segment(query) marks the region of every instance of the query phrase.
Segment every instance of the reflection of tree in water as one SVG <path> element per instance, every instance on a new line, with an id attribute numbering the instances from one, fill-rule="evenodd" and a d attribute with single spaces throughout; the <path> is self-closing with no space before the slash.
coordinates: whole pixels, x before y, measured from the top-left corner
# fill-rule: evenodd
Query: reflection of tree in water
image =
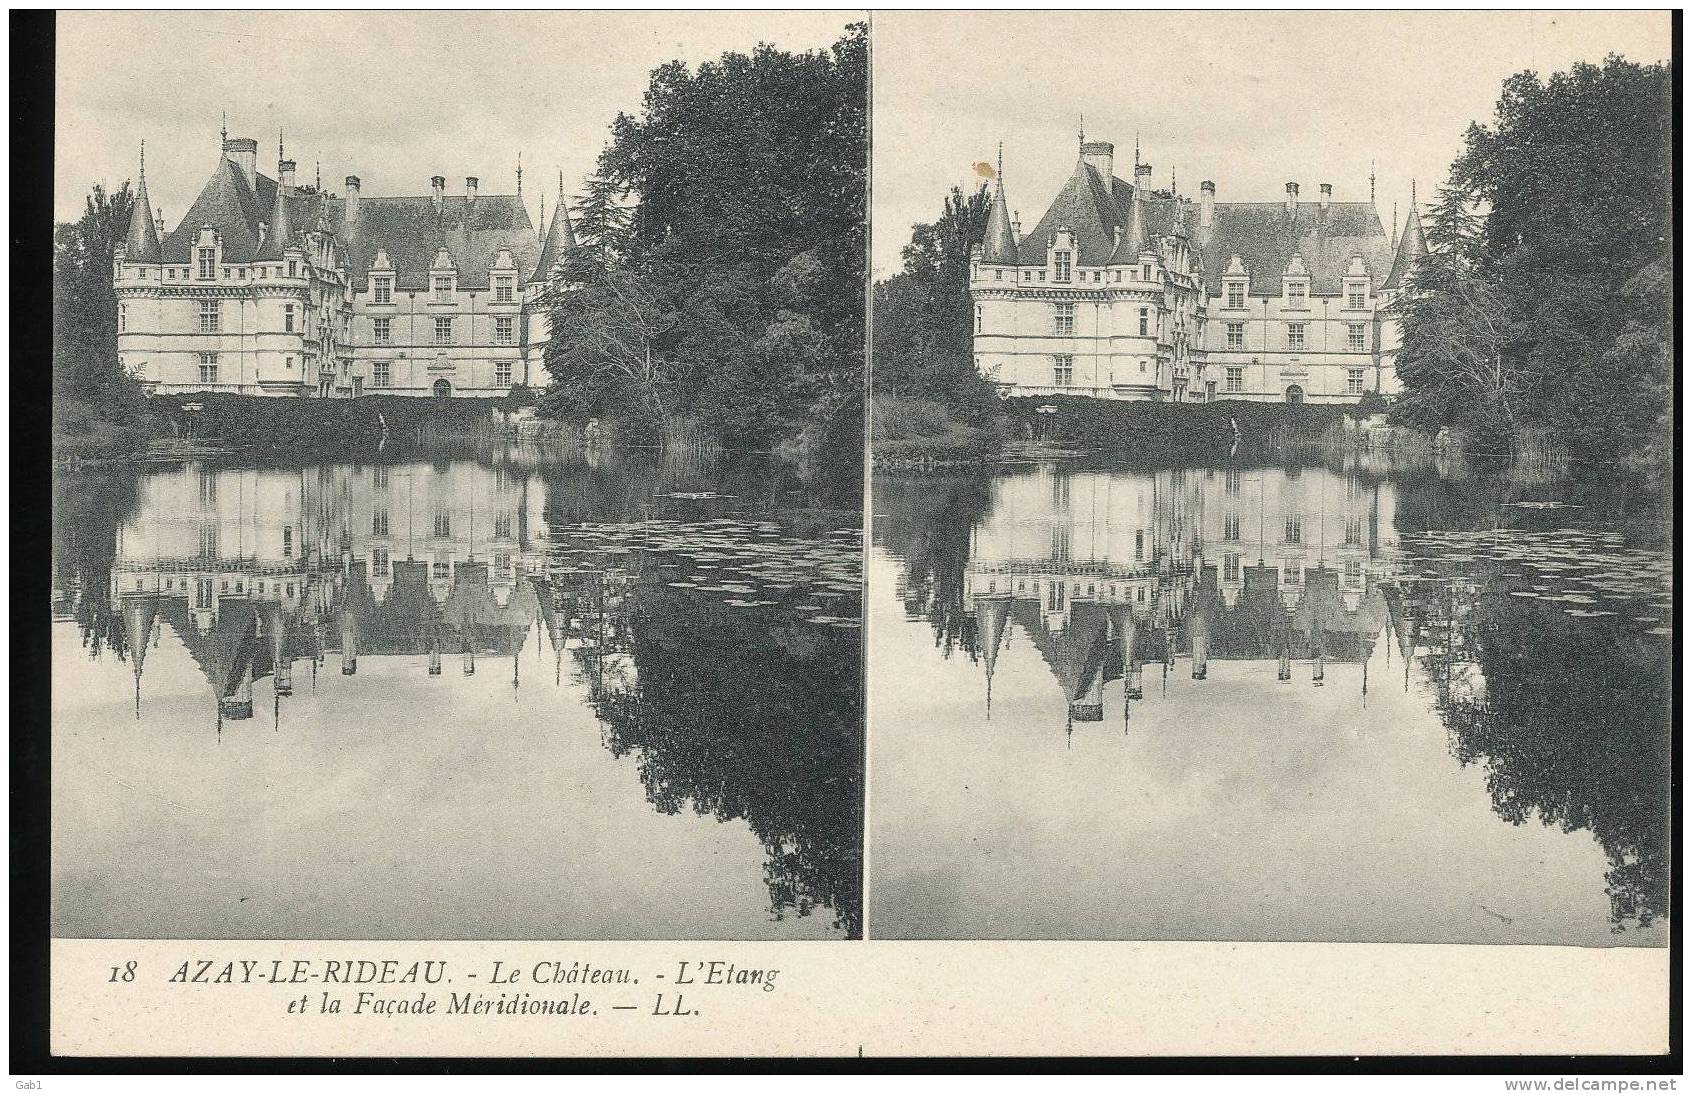
<path id="1" fill-rule="evenodd" d="M 977 653 L 977 625 L 974 615 L 964 610 L 964 576 L 970 560 L 971 532 L 991 505 L 989 476 L 886 478 L 875 481 L 875 541 L 903 562 L 899 591 L 909 618 L 926 618 L 933 628 L 936 644 L 947 657 L 958 648 L 975 660 Z"/>
<path id="2" fill-rule="evenodd" d="M 1511 596 L 1495 583 L 1455 595 L 1441 582 L 1415 598 L 1422 603 L 1408 606 L 1440 648 L 1427 656 L 1440 714 L 1451 735 L 1453 755 L 1463 764 L 1483 763 L 1496 813 L 1520 826 L 1534 815 L 1566 832 L 1589 830 L 1610 859 L 1606 879 L 1614 930 L 1649 926 L 1668 912 L 1670 747 L 1667 730 L 1672 694 L 1664 646 L 1610 619 L 1571 620 L 1552 606 Z M 1477 687 L 1459 666 L 1438 662 L 1464 660 L 1478 669 L 1485 685 Z"/>
<path id="3" fill-rule="evenodd" d="M 55 616 L 75 618 L 91 658 L 98 658 L 108 648 L 122 661 L 128 653 L 121 613 L 114 610 L 111 600 L 111 571 L 116 552 L 118 527 L 134 510 L 138 502 L 138 475 L 118 472 L 109 474 L 77 475 L 55 475 L 53 490 L 53 595 Z"/>
<path id="4" fill-rule="evenodd" d="M 638 751 L 641 777 L 651 803 L 670 815 L 688 807 L 721 820 L 744 819 L 765 846 L 772 913 L 806 915 L 822 905 L 833 909 L 836 928 L 856 938 L 861 922 L 863 745 L 859 684 L 858 636 L 799 621 L 749 613 L 666 586 L 650 571 L 624 602 L 626 618 L 612 630 L 626 634 L 637 682 L 631 687 L 595 686 L 595 707 L 605 725 L 606 745 L 616 756 Z"/>

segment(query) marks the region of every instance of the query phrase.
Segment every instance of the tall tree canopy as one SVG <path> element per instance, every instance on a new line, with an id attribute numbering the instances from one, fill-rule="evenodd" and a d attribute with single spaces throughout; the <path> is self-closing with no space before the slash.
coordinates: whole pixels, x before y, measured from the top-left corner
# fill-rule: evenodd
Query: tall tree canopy
<path id="1" fill-rule="evenodd" d="M 124 381 L 116 353 L 117 303 L 113 285 L 114 255 L 128 228 L 134 199 L 128 181 L 110 194 L 98 183 L 86 199 L 84 215 L 76 222 L 56 224 L 54 234 L 53 314 L 55 391 L 58 396 L 90 398 L 105 395 Z"/>
<path id="2" fill-rule="evenodd" d="M 1611 56 L 1600 66 L 1583 64 L 1545 79 L 1526 71 L 1505 81 L 1493 125 L 1471 125 L 1449 183 L 1428 218 L 1429 255 L 1418 264 L 1406 302 L 1402 369 L 1408 413 L 1430 421 L 1461 422 L 1501 436 L 1535 428 L 1578 452 L 1643 451 L 1647 475 L 1668 474 L 1666 431 L 1671 419 L 1673 231 L 1672 74 L 1666 65 L 1642 65 Z"/>
<path id="3" fill-rule="evenodd" d="M 847 438 L 861 433 L 867 157 L 867 28 L 855 23 L 828 52 L 789 53 L 763 44 L 749 54 L 731 53 L 693 70 L 676 61 L 653 71 L 640 116 L 619 115 L 596 173 L 579 202 L 584 256 L 569 268 L 574 285 L 556 296 L 547 367 L 557 382 L 547 405 L 557 415 L 612 414 L 632 426 L 653 421 L 655 389 L 667 390 L 665 414 L 685 412 L 730 446 L 762 447 L 810 427 Z M 630 381 L 627 368 L 606 366 L 586 332 L 603 325 L 623 331 L 631 310 L 642 314 L 642 378 Z M 608 310 L 608 324 L 592 318 Z"/>
<path id="4" fill-rule="evenodd" d="M 903 271 L 875 287 L 874 374 L 877 393 L 916 395 L 935 398 L 959 407 L 976 401 L 981 383 L 974 368 L 972 306 L 968 284 L 971 249 L 983 243 L 991 200 L 985 183 L 970 194 L 955 186 L 946 198 L 939 220 L 915 226 L 910 243 L 903 249 Z"/>

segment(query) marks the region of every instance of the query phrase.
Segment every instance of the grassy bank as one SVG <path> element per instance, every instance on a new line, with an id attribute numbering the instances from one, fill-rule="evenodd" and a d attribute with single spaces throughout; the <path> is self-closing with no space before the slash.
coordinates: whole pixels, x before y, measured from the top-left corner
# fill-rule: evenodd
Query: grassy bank
<path id="1" fill-rule="evenodd" d="M 980 422 L 972 422 L 960 411 L 938 400 L 919 397 L 879 394 L 874 397 L 871 424 L 872 453 L 876 464 L 896 466 L 903 463 L 930 462 L 944 465 L 976 462 L 994 456 L 1011 435 L 1007 432 L 1011 421 L 995 412 Z"/>
<path id="2" fill-rule="evenodd" d="M 373 451 L 386 442 L 387 446 L 433 437 L 472 437 L 490 427 L 496 411 L 506 405 L 503 399 L 429 399 L 400 396 L 367 395 L 357 399 L 286 399 L 220 394 L 158 396 L 149 400 L 155 416 L 165 423 L 165 436 L 182 437 L 237 450 L 267 454 L 345 455 Z"/>

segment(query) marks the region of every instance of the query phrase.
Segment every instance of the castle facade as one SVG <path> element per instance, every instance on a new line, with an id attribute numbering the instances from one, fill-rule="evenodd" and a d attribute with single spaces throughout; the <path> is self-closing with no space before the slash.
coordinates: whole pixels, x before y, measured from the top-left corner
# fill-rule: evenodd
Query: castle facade
<path id="1" fill-rule="evenodd" d="M 576 244 L 562 194 L 545 236 L 539 234 L 522 198 L 520 169 L 517 195 L 481 194 L 477 177 L 466 177 L 462 194 L 447 195 L 445 177 L 434 176 L 426 196 L 364 196 L 358 176 L 348 175 L 340 196 L 295 181 L 296 163 L 283 157 L 280 139 L 275 179 L 258 172 L 256 140 L 225 137 L 211 175 L 178 225 L 168 232 L 147 191 L 144 154 L 131 222 L 114 262 L 120 364 L 154 393 L 222 392 L 289 397 L 353 397 L 367 393 L 446 397 L 503 395 L 516 385 L 543 387 L 549 289 L 560 283 L 563 257 Z"/>
<path id="2" fill-rule="evenodd" d="M 1317 202 L 1302 201 L 1298 183 L 1289 182 L 1282 202 L 1218 203 L 1215 182 L 1203 181 L 1197 202 L 1151 183 L 1152 166 L 1135 162 L 1132 183 L 1116 176 L 1112 143 L 1082 141 L 1074 170 L 1033 230 L 1025 234 L 1008 208 L 1001 168 L 993 197 L 985 241 L 972 255 L 970 285 L 974 308 L 974 353 L 977 370 L 1009 395 L 1085 395 L 1099 398 L 1204 402 L 1219 399 L 1337 403 L 1356 402 L 1372 391 L 1390 397 L 1400 388 L 1392 366 L 1398 339 L 1394 304 L 1425 243 L 1415 205 L 1396 244 L 1385 232 L 1373 202 L 1335 202 L 1331 184 L 1321 184 Z"/>

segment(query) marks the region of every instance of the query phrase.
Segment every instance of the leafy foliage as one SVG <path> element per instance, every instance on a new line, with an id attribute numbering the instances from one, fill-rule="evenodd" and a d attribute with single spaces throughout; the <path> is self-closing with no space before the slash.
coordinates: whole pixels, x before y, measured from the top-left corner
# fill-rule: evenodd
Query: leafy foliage
<path id="1" fill-rule="evenodd" d="M 567 265 L 568 284 L 553 295 L 547 366 L 555 381 L 544 408 L 557 417 L 613 416 L 627 424 L 646 423 L 660 435 L 680 408 L 729 446 L 762 448 L 801 432 L 850 438 L 857 431 L 834 427 L 835 418 L 861 412 L 867 132 L 867 30 L 853 24 L 830 51 L 794 54 L 765 45 L 697 67 L 674 61 L 653 71 L 640 116 L 621 115 L 576 208 L 582 245 Z M 841 458 L 862 462 L 856 449 Z"/>
<path id="2" fill-rule="evenodd" d="M 1406 387 L 1405 417 L 1420 424 L 1460 423 L 1514 445 L 1529 431 L 1549 434 L 1572 452 L 1636 451 L 1626 468 L 1647 481 L 1666 484 L 1672 476 L 1671 297 L 1673 266 L 1672 72 L 1664 65 L 1642 65 L 1611 56 L 1600 66 L 1583 64 L 1545 79 L 1526 71 L 1505 81 L 1493 126 L 1473 125 L 1428 223 L 1429 254 L 1417 264 L 1406 300 L 1404 338 L 1398 365 Z"/>

